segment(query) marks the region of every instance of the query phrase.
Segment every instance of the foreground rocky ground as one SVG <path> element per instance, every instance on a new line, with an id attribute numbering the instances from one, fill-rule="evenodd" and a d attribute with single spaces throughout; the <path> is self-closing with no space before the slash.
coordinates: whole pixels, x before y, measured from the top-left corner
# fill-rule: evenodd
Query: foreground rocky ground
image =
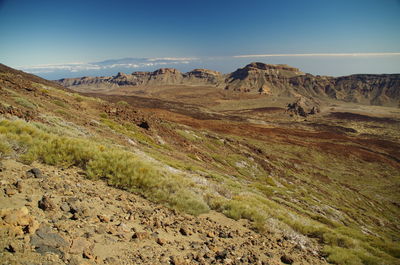
<path id="1" fill-rule="evenodd" d="M 297 243 L 282 235 L 265 232 L 261 234 L 253 231 L 249 222 L 244 220 L 236 221 L 227 218 L 221 214 L 213 212 L 197 217 L 181 214 L 150 202 L 131 193 L 110 187 L 104 182 L 85 179 L 77 169 L 60 169 L 39 164 L 28 166 L 12 160 L 3 160 L 1 164 L 0 215 L 0 264 L 7 264 L 324 264 L 325 262 L 314 246 Z"/>

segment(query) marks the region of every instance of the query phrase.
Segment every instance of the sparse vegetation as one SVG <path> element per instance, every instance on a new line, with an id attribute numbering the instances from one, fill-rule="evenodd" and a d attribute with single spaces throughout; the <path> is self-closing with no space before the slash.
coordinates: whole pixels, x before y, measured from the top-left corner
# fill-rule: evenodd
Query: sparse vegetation
<path id="1" fill-rule="evenodd" d="M 8 154 L 12 151 L 10 143 L 9 143 L 4 135 L 0 135 L 0 159 L 3 155 L 4 156 Z"/>
<path id="2" fill-rule="evenodd" d="M 71 116 L 68 112 L 63 109 L 56 109 L 55 112 L 62 115 L 62 116 L 67 117 L 71 117 Z"/>
<path id="3" fill-rule="evenodd" d="M 129 123 L 123 123 L 121 124 L 117 123 L 110 119 L 105 118 L 101 118 L 101 122 L 108 127 L 116 132 L 120 133 L 130 138 L 134 139 L 134 140 L 143 144 L 150 145 L 155 147 L 159 147 L 152 138 L 141 132 L 136 125 Z"/>
<path id="4" fill-rule="evenodd" d="M 118 187 L 131 190 L 137 192 L 154 201 L 166 203 L 172 207 L 193 214 L 199 214 L 208 210 L 208 206 L 196 195 L 184 186 L 185 180 L 178 176 L 173 176 L 165 172 L 156 169 L 151 163 L 143 161 L 133 154 L 114 147 L 108 147 L 82 139 L 67 137 L 63 137 L 52 134 L 46 133 L 22 121 L 14 121 L 2 120 L 0 123 L 0 133 L 9 141 L 15 141 L 19 146 L 26 151 L 20 155 L 20 159 L 26 163 L 30 163 L 37 160 L 50 165 L 75 166 L 79 167 L 85 170 L 89 178 L 103 178 L 107 180 L 109 184 Z"/>
<path id="5" fill-rule="evenodd" d="M 53 100 L 53 103 L 58 106 L 63 108 L 66 109 L 68 108 L 68 105 L 64 102 L 61 100 L 55 99 L 57 100 Z"/>
<path id="6" fill-rule="evenodd" d="M 117 105 L 122 107 L 127 106 L 129 106 L 129 103 L 125 101 L 120 101 L 116 103 Z"/>
<path id="7" fill-rule="evenodd" d="M 78 94 L 74 94 L 74 100 L 78 102 L 81 102 L 85 101 L 85 97 Z"/>
<path id="8" fill-rule="evenodd" d="M 25 107 L 26 108 L 32 109 L 36 109 L 37 107 L 38 106 L 27 99 L 22 97 L 16 96 L 15 98 L 14 96 L 14 101 L 21 106 Z"/>

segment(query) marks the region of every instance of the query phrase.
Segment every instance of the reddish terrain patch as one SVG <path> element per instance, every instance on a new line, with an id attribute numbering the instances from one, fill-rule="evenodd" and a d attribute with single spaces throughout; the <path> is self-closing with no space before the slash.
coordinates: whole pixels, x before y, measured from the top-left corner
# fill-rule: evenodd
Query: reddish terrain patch
<path id="1" fill-rule="evenodd" d="M 288 127 L 284 125 L 275 125 L 278 127 L 267 127 L 262 125 L 247 123 L 243 117 L 239 115 L 232 115 L 205 111 L 200 106 L 178 102 L 144 98 L 133 96 L 118 96 L 99 94 L 91 94 L 91 96 L 99 97 L 113 102 L 117 102 L 122 100 L 126 101 L 132 105 L 152 112 L 162 119 L 192 127 L 197 129 L 208 130 L 222 134 L 233 135 L 261 140 L 267 142 L 290 144 L 307 147 L 313 147 L 317 148 L 321 151 L 338 156 L 358 158 L 368 162 L 378 162 L 387 163 L 397 168 L 400 168 L 400 144 L 395 142 L 368 137 L 363 139 L 361 136 L 349 136 L 344 133 L 349 132 L 348 128 L 342 127 L 321 128 L 321 126 L 314 126 L 314 131 L 306 130 L 298 128 Z M 335 112 L 329 117 L 340 119 L 353 119 L 361 121 L 382 121 L 391 122 L 395 120 L 388 118 L 381 118 L 345 112 Z M 281 111 L 280 108 L 259 108 L 265 111 Z"/>
<path id="2" fill-rule="evenodd" d="M 303 146 L 313 146 L 327 153 L 347 157 L 353 156 L 369 162 L 379 162 L 388 163 L 400 169 L 400 144 L 385 140 L 371 139 L 366 139 L 351 137 L 341 133 L 320 131 L 312 132 L 299 129 L 287 128 L 270 128 L 252 124 L 238 122 L 215 120 L 200 120 L 184 115 L 158 109 L 150 109 L 154 112 L 161 118 L 189 126 L 198 129 L 210 130 L 218 133 L 234 135 L 253 138 L 269 142 L 292 144 Z"/>
<path id="3" fill-rule="evenodd" d="M 396 124 L 394 123 L 399 123 L 400 121 L 394 119 L 383 117 L 376 117 L 359 114 L 355 113 L 345 112 L 331 112 L 328 117 L 334 118 L 337 119 L 347 120 L 361 122 L 370 122 L 387 123 Z"/>

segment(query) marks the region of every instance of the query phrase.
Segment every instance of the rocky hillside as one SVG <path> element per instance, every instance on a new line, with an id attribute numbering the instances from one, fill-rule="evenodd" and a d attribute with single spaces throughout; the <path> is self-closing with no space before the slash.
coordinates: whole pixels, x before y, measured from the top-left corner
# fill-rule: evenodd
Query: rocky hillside
<path id="1" fill-rule="evenodd" d="M 226 85 L 225 89 L 231 89 L 236 91 L 249 92 L 257 92 L 271 95 L 280 96 L 284 95 L 289 96 L 294 95 L 289 86 L 289 78 L 305 74 L 298 69 L 285 65 L 277 65 L 258 63 L 251 63 L 242 68 L 239 69 L 228 75 L 225 81 Z"/>
<path id="2" fill-rule="evenodd" d="M 1 186 L 0 193 L 0 260 L 1 264 L 166 264 L 286 264 L 299 263 L 326 264 L 316 252 L 308 251 L 309 247 L 294 242 L 280 234 L 265 236 L 251 230 L 249 221 L 236 222 L 216 212 L 212 212 L 198 217 L 182 214 L 150 202 L 129 192 L 110 187 L 101 182 L 82 179 L 80 170 L 73 168 L 65 170 L 39 164 L 34 168 L 24 165 L 13 160 L 5 160 L 0 165 Z"/>
<path id="3" fill-rule="evenodd" d="M 195 69 L 187 73 L 183 73 L 176 69 L 172 68 L 162 68 L 152 72 L 134 72 L 131 74 L 127 74 L 119 72 L 116 76 L 106 77 L 93 77 L 71 78 L 62 79 L 57 81 L 60 84 L 66 87 L 78 87 L 101 88 L 117 88 L 123 86 L 151 86 L 174 85 L 206 85 L 219 86 L 223 81 L 223 75 L 218 72 L 205 69 Z"/>
<path id="4" fill-rule="evenodd" d="M 335 99 L 345 101 L 371 105 L 398 106 L 400 99 L 400 74 L 384 74 L 380 75 L 362 74 L 340 77 L 318 76 L 303 73 L 299 69 L 285 65 L 278 65 L 259 63 L 254 62 L 227 75 L 205 69 L 196 69 L 187 73 L 182 73 L 176 69 L 164 68 L 151 72 L 136 72 L 129 74 L 119 73 L 115 76 L 109 77 L 87 77 L 62 79 L 56 82 L 68 88 L 104 89 L 111 89 L 126 86 L 144 86 L 185 85 L 187 86 L 202 85 L 213 86 L 235 91 L 264 94 L 279 97 L 299 97 L 299 96 Z"/>

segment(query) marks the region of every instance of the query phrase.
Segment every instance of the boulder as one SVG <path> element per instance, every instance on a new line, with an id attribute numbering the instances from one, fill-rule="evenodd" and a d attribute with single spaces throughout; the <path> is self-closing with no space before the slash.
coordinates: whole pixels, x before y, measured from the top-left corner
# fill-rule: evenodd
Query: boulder
<path id="1" fill-rule="evenodd" d="M 67 241 L 63 237 L 56 233 L 52 231 L 50 227 L 46 225 L 42 225 L 31 238 L 30 242 L 35 248 L 36 252 L 41 253 L 39 254 L 44 254 L 48 252 L 54 253 L 61 256 L 65 253 L 65 250 L 69 245 Z"/>

